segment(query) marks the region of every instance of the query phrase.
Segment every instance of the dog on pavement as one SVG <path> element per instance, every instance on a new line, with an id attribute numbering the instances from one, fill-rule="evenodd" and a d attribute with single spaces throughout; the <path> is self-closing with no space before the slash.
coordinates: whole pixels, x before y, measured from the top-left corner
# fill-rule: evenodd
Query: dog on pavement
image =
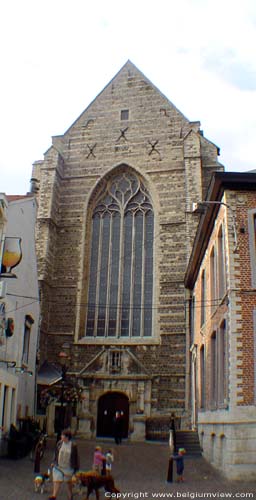
<path id="1" fill-rule="evenodd" d="M 79 472 L 75 473 L 72 479 L 73 485 L 78 484 L 82 487 L 87 487 L 87 495 L 84 500 L 88 500 L 91 493 L 94 491 L 96 496 L 96 499 L 99 500 L 99 489 L 104 488 L 106 492 L 114 493 L 118 493 L 121 491 L 116 488 L 113 477 L 111 475 L 107 476 L 100 475 L 98 472 L 94 471 L 83 472 L 79 471 Z"/>
<path id="2" fill-rule="evenodd" d="M 49 473 L 38 474 L 35 476 L 34 481 L 34 491 L 37 493 L 41 493 L 42 495 L 45 491 L 46 483 L 49 482 L 50 477 L 50 473 L 48 472 Z"/>

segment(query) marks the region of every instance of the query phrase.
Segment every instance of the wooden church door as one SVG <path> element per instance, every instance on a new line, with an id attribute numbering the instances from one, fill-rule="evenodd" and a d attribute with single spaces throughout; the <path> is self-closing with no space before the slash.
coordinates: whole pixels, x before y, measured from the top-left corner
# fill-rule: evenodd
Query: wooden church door
<path id="1" fill-rule="evenodd" d="M 128 397 L 124 394 L 120 392 L 108 392 L 99 398 L 98 404 L 97 427 L 97 437 L 113 437 L 114 418 L 116 411 L 120 411 L 122 415 L 123 419 L 123 437 L 126 438 L 128 437 L 129 422 L 129 401 Z"/>

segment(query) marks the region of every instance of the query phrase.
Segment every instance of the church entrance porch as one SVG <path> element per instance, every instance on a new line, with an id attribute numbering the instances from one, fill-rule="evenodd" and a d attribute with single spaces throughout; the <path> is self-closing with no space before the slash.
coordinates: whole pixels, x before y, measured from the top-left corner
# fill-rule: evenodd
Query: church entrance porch
<path id="1" fill-rule="evenodd" d="M 114 418 L 116 411 L 120 411 L 123 419 L 123 438 L 128 438 L 129 422 L 129 401 L 128 397 L 124 394 L 120 392 L 112 392 L 110 391 L 100 397 L 98 401 L 97 426 L 97 437 L 113 437 L 114 433 Z"/>

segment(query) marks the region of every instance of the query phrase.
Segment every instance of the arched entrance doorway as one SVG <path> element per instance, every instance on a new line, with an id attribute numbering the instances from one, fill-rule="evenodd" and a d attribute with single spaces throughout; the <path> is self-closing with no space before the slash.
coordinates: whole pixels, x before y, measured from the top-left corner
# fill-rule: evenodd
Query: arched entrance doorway
<path id="1" fill-rule="evenodd" d="M 129 400 L 127 396 L 123 393 L 119 392 L 107 392 L 99 398 L 98 405 L 97 428 L 97 437 L 113 437 L 113 424 L 115 413 L 117 410 L 121 411 L 123 418 L 123 437 L 127 438 L 128 434 L 129 422 Z"/>

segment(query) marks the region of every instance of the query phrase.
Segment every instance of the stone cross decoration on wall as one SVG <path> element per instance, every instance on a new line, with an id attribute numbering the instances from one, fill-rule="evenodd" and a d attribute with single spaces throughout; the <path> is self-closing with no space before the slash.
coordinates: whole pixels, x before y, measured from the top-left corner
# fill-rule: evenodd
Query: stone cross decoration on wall
<path id="1" fill-rule="evenodd" d="M 117 140 L 118 143 L 122 138 L 126 141 L 128 141 L 127 137 L 125 136 L 127 135 L 125 135 L 128 130 L 129 127 L 124 128 L 126 129 L 120 129 L 121 134 L 120 135 L 118 139 Z"/>
<path id="2" fill-rule="evenodd" d="M 154 141 L 149 141 L 148 139 L 148 142 L 151 147 L 151 148 L 148 154 L 149 156 L 153 153 L 155 152 L 156 153 L 159 155 L 159 159 L 161 160 L 161 156 L 160 152 L 156 147 L 159 141 L 158 140 Z"/>
<path id="3" fill-rule="evenodd" d="M 96 147 L 97 143 L 96 143 L 92 146 L 91 147 L 88 143 L 87 146 L 88 150 L 89 148 L 89 152 L 87 156 L 86 155 L 87 160 L 91 155 L 94 158 L 96 158 L 96 154 L 95 156 L 94 151 Z"/>

